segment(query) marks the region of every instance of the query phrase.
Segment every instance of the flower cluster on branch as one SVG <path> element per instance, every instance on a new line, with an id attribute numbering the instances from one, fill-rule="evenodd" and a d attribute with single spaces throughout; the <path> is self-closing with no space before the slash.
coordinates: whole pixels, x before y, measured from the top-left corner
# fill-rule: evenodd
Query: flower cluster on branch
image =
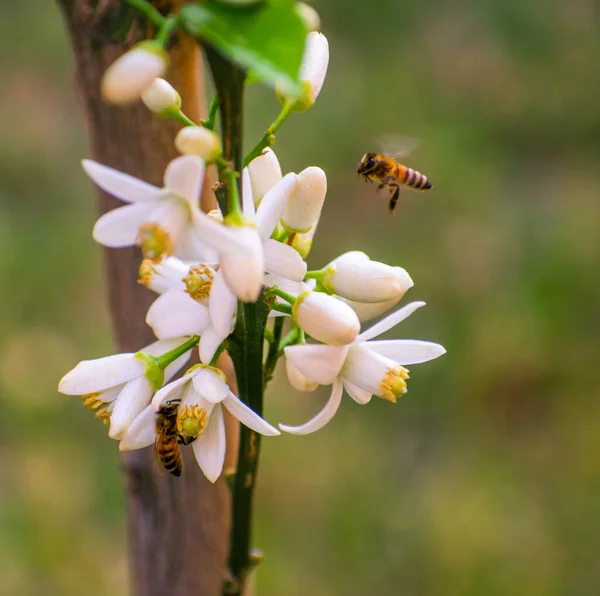
<path id="1" fill-rule="evenodd" d="M 268 317 L 259 337 L 241 337 L 236 340 L 266 347 L 260 376 L 265 386 L 282 357 L 290 384 L 298 390 L 312 392 L 320 385 L 331 385 L 331 396 L 321 412 L 301 426 L 278 425 L 281 431 L 296 434 L 312 433 L 326 425 L 339 408 L 344 391 L 359 404 L 367 404 L 374 395 L 393 403 L 407 391 L 408 366 L 436 358 L 446 352 L 440 344 L 410 339 L 376 340 L 422 306 L 424 302 L 410 302 L 364 331 L 361 325 L 395 307 L 414 283 L 405 269 L 372 260 L 361 251 L 345 252 L 320 269 L 308 271 L 306 261 L 314 240 L 328 190 L 326 172 L 315 166 L 284 174 L 271 145 L 279 126 L 293 113 L 307 110 L 315 103 L 324 83 L 329 56 L 328 42 L 324 35 L 315 31 L 307 33 L 303 62 L 298 70 L 298 96 L 276 85 L 283 106 L 280 114 L 247 156 L 243 170 L 223 157 L 222 143 L 214 131 L 220 100 L 213 101 L 208 119 L 194 123 L 182 112 L 180 94 L 162 77 L 167 67 L 164 33 L 135 47 L 107 70 L 102 88 L 106 101 L 124 104 L 141 98 L 150 110 L 162 117 L 174 118 L 183 124 L 173 143 L 182 155 L 167 164 L 161 188 L 91 160 L 83 160 L 83 169 L 97 186 L 127 204 L 99 217 L 92 232 L 96 242 L 111 248 L 138 246 L 142 256 L 138 281 L 158 295 L 145 316 L 158 341 L 136 352 L 81 362 L 60 381 L 59 392 L 83 396 L 85 404 L 109 425 L 109 437 L 118 440 L 122 450 L 140 449 L 160 440 L 158 418 L 173 410 L 173 438 L 179 445 L 191 445 L 199 466 L 210 481 L 215 482 L 222 472 L 225 453 L 223 407 L 252 431 L 271 437 L 281 433 L 252 408 L 251 395 L 234 396 L 216 362 L 234 336 L 244 305 L 263 304 Z M 226 200 L 221 208 L 205 214 L 198 203 L 207 168 L 215 165 Z M 175 381 L 172 377 L 186 365 L 195 349 L 200 360 Z M 303 8 L 298 13 L 315 25 L 319 25 L 314 12 Z"/>

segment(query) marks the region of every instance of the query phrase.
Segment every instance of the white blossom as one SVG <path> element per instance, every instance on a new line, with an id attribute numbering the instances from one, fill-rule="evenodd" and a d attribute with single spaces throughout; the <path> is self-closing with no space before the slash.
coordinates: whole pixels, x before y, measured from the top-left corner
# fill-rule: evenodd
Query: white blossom
<path id="1" fill-rule="evenodd" d="M 179 337 L 155 342 L 147 346 L 137 353 L 125 353 L 81 362 L 61 379 L 58 388 L 59 392 L 69 395 L 81 395 L 94 400 L 99 408 L 101 404 L 110 404 L 110 425 L 109 436 L 116 439 L 120 438 L 134 419 L 149 403 L 156 388 L 154 385 L 156 381 L 148 371 L 144 359 L 140 357 L 140 352 L 156 356 L 170 351 L 185 342 L 187 338 Z M 164 381 L 168 381 L 189 359 L 191 352 L 187 351 L 164 369 Z"/>
<path id="2" fill-rule="evenodd" d="M 379 303 L 401 298 L 407 290 L 415 284 L 405 269 L 370 260 L 365 254 L 352 252 L 341 256 L 324 269 L 325 273 L 322 282 L 325 289 L 329 292 L 354 301 L 368 303 Z"/>
<path id="3" fill-rule="evenodd" d="M 102 95 L 106 102 L 121 104 L 130 103 L 140 98 L 143 92 L 152 84 L 154 80 L 162 75 L 168 66 L 168 56 L 166 51 L 157 43 L 150 41 L 146 41 L 138 44 L 115 61 L 106 71 L 102 79 L 101 88 Z"/>
<path id="4" fill-rule="evenodd" d="M 129 432 L 125 434 L 120 445 L 120 450 L 129 450 L 145 447 L 154 441 L 154 426 L 155 420 L 150 412 L 158 412 L 162 404 L 168 401 L 180 401 L 177 424 L 180 434 L 186 426 L 186 417 L 194 419 L 199 423 L 188 425 L 197 432 L 187 438 L 187 442 L 191 442 L 195 457 L 202 471 L 211 482 L 215 482 L 221 474 L 223 467 L 226 445 L 225 429 L 222 408 L 226 409 L 243 424 L 255 431 L 266 436 L 276 436 L 280 433 L 234 395 L 227 385 L 223 373 L 218 369 L 197 364 L 181 378 L 163 387 L 154 397 L 151 407 L 141 412 L 131 426 Z"/>
<path id="5" fill-rule="evenodd" d="M 378 336 L 387 331 L 405 319 L 426 303 L 413 302 L 395 312 L 359 335 L 350 346 L 341 346 L 306 344 L 290 346 L 285 349 L 285 354 L 288 359 L 306 378 L 322 384 L 332 384 L 331 396 L 323 410 L 307 423 L 300 426 L 279 425 L 282 430 L 295 434 L 307 434 L 320 429 L 332 419 L 339 407 L 344 389 L 359 404 L 367 404 L 374 395 L 393 402 L 406 392 L 406 381 L 409 372 L 403 366 L 429 361 L 444 354 L 445 350 L 441 345 L 425 341 L 400 339 L 372 341 Z"/>
<path id="6" fill-rule="evenodd" d="M 176 136 L 175 141 L 175 146 L 180 153 L 185 154 L 197 155 L 207 162 L 210 163 L 220 156 L 222 152 L 221 143 L 218 136 L 211 130 L 198 126 L 188 126 L 181 129 Z"/>
<path id="7" fill-rule="evenodd" d="M 360 323 L 354 311 L 348 305 L 334 297 L 320 292 L 306 292 L 298 296 L 292 308 L 292 318 L 297 325 L 316 340 L 333 345 L 347 345 L 354 341 L 360 330 Z"/>
<path id="8" fill-rule="evenodd" d="M 245 171 L 249 174 L 249 179 L 251 186 L 251 190 L 255 206 L 258 207 L 266 193 L 282 179 L 282 170 L 275 152 L 271 149 L 267 148 L 257 157 L 252 160 L 248 165 Z"/>
<path id="9" fill-rule="evenodd" d="M 167 116 L 171 115 L 171 113 L 179 111 L 181 104 L 181 98 L 178 92 L 165 80 L 161 78 L 155 78 L 150 86 L 143 91 L 141 98 L 146 107 L 158 115 Z"/>
<path id="10" fill-rule="evenodd" d="M 327 181 L 325 173 L 320 167 L 308 167 L 298 175 L 298 185 L 296 190 L 290 198 L 286 208 L 281 218 L 281 223 L 287 231 L 294 233 L 307 233 L 318 222 L 324 202 L 327 190 Z"/>

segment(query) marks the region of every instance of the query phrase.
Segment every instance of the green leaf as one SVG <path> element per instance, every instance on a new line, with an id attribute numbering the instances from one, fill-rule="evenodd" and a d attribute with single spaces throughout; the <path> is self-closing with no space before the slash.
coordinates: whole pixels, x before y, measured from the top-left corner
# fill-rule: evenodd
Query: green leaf
<path id="1" fill-rule="evenodd" d="M 303 53 L 306 35 L 306 28 L 296 11 L 293 0 L 269 0 L 259 4 L 250 6 L 239 6 L 222 4 L 210 1 L 200 4 L 187 4 L 182 7 L 179 14 L 185 30 L 192 35 L 206 41 L 223 55 L 253 73 L 253 79 L 279 85 L 283 94 L 302 95 L 302 90 L 298 82 L 298 76 Z"/>

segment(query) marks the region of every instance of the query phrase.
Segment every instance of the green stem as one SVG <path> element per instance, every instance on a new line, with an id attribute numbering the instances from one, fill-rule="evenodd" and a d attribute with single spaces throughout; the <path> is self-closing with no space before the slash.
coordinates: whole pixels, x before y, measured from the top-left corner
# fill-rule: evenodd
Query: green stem
<path id="1" fill-rule="evenodd" d="M 281 354 L 279 346 L 283 330 L 284 322 L 284 317 L 276 317 L 273 326 L 272 339 L 270 344 L 265 362 L 264 379 L 264 383 L 265 387 L 270 380 L 272 379 L 277 362 Z"/>
<path id="2" fill-rule="evenodd" d="M 277 286 L 273 286 L 270 288 L 270 292 L 275 295 L 280 297 L 288 302 L 288 303 L 293 304 L 296 302 L 296 297 L 288 293 L 281 289 Z"/>
<path id="3" fill-rule="evenodd" d="M 317 270 L 313 271 L 308 271 L 305 275 L 305 280 L 308 279 L 314 279 L 320 281 L 322 280 L 325 274 L 325 270 Z"/>
<path id="4" fill-rule="evenodd" d="M 195 335 L 187 341 L 174 349 L 155 358 L 159 367 L 164 370 L 167 366 L 198 344 L 200 337 Z"/>
<path id="5" fill-rule="evenodd" d="M 221 355 L 227 348 L 228 343 L 227 341 L 223 341 L 217 349 L 212 359 L 211 360 L 209 365 L 215 367 L 218 360 Z"/>
<path id="6" fill-rule="evenodd" d="M 286 336 L 280 341 L 278 350 L 281 354 L 285 348 L 290 345 L 297 343 L 301 333 L 304 333 L 298 326 L 294 326 Z"/>
<path id="7" fill-rule="evenodd" d="M 272 145 L 275 141 L 274 135 L 291 114 L 294 108 L 295 102 L 286 101 L 283 106 L 279 114 L 273 123 L 267 129 L 260 140 L 244 159 L 244 166 L 247 166 L 252 160 L 261 155 L 264 149 Z"/>
<path id="8" fill-rule="evenodd" d="M 205 48 L 207 58 L 212 72 L 217 94 L 217 100 L 221 121 L 221 131 L 223 150 L 223 159 L 231 165 L 231 169 L 239 174 L 236 181 L 237 185 L 237 197 L 241 196 L 241 174 L 243 167 L 242 144 L 243 116 L 243 96 L 245 72 L 225 59 L 209 46 Z M 222 209 L 224 217 L 232 210 L 231 196 L 229 195 L 225 211 Z"/>
<path id="9" fill-rule="evenodd" d="M 252 507 L 260 450 L 261 435 L 241 424 L 236 478 L 232 496 L 232 515 L 229 560 L 229 570 L 234 579 L 234 583 L 224 587 L 224 594 L 238 596 L 243 593 L 245 581 L 252 566 Z M 262 298 L 256 303 L 238 303 L 236 326 L 230 340 L 229 352 L 233 361 L 239 392 L 239 398 L 258 414 L 262 416 L 264 383 L 263 372 L 263 340 L 268 312 L 266 302 Z"/>
<path id="10" fill-rule="evenodd" d="M 217 95 L 215 95 L 212 100 L 209 109 L 209 114 L 207 120 L 201 120 L 201 125 L 205 128 L 210 130 L 214 130 L 215 125 L 216 117 L 218 113 L 219 105 L 219 100 Z"/>
<path id="11" fill-rule="evenodd" d="M 292 307 L 288 305 L 284 304 L 273 304 L 270 309 L 280 312 L 291 315 L 292 313 Z"/>
<path id="12" fill-rule="evenodd" d="M 127 0 L 130 6 L 131 6 L 147 17 L 149 21 L 150 21 L 159 28 L 163 26 L 164 21 L 166 20 L 164 16 L 153 6 L 146 0 Z"/>
<path id="13" fill-rule="evenodd" d="M 169 41 L 174 31 L 179 25 L 179 17 L 176 13 L 165 18 L 162 23 L 156 36 L 155 41 L 165 48 Z"/>
<path id="14" fill-rule="evenodd" d="M 197 125 L 187 116 L 180 110 L 180 109 L 176 111 L 174 109 L 173 112 L 169 111 L 169 117 L 178 121 L 188 127 Z"/>

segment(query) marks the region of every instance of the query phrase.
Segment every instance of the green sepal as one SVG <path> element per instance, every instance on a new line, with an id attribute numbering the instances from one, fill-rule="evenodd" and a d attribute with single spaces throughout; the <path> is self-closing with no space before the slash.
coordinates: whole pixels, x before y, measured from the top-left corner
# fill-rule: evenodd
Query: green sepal
<path id="1" fill-rule="evenodd" d="M 157 357 L 142 351 L 135 353 L 135 357 L 143 363 L 145 367 L 144 376 L 150 383 L 154 392 L 161 388 L 164 383 L 164 370 L 160 365 Z"/>

